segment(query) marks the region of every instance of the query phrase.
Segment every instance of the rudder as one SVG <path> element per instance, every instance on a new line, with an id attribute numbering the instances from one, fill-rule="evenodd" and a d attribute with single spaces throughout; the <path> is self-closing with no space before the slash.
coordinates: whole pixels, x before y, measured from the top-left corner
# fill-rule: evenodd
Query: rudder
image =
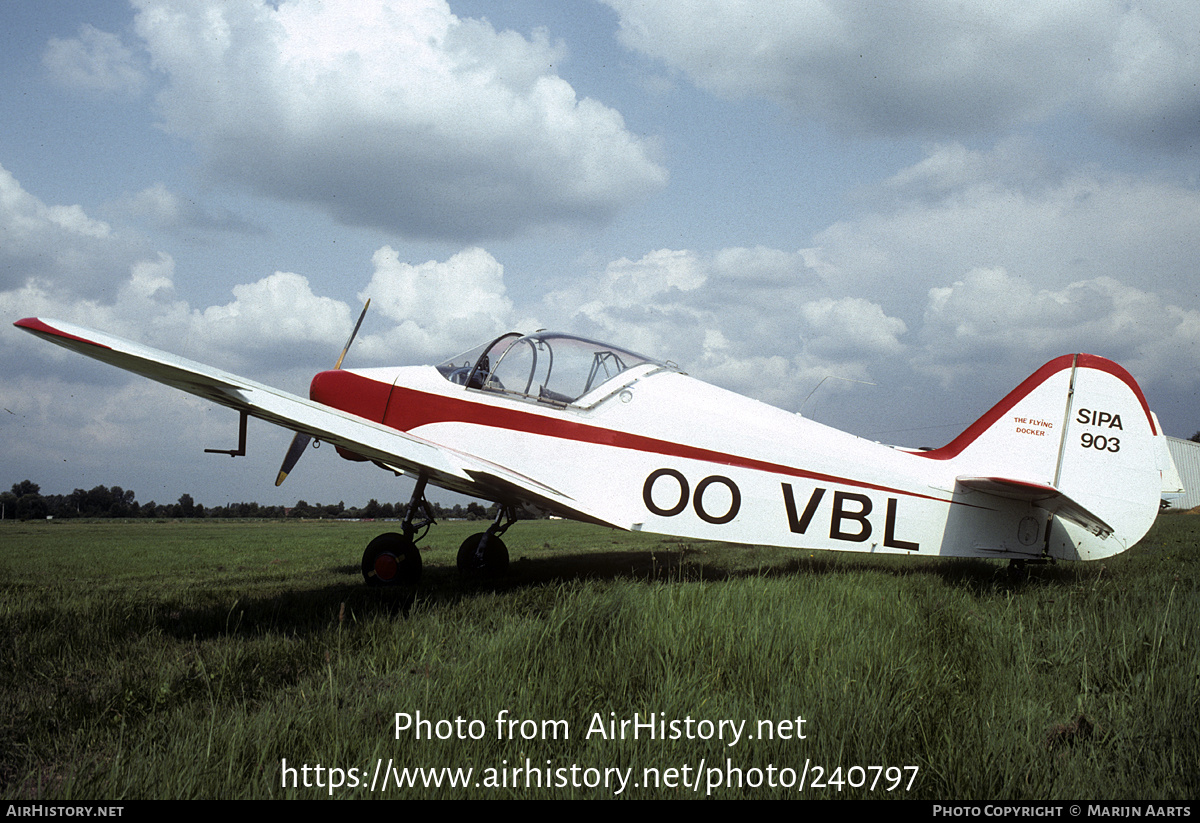
<path id="1" fill-rule="evenodd" d="M 1088 560 L 1109 556 L 1129 548 L 1146 534 L 1158 514 L 1163 480 L 1158 465 L 1161 434 L 1141 390 L 1131 375 L 1119 365 L 1097 355 L 1077 354 L 1073 374 L 1073 390 L 1054 485 L 1064 493 L 1104 517 L 1114 530 L 1111 536 L 1104 539 L 1073 532 L 1069 526 L 1051 533 L 1050 554 L 1059 557 Z"/>

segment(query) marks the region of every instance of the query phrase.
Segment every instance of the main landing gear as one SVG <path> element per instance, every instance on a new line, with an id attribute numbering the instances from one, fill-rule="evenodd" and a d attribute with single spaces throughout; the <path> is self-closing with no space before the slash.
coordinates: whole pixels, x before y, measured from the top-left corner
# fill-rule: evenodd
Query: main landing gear
<path id="1" fill-rule="evenodd" d="M 391 586 L 406 582 L 413 583 L 420 579 L 422 564 L 419 550 L 412 539 L 402 534 L 392 532 L 380 535 L 371 541 L 365 549 L 362 560 L 362 571 L 366 584 L 370 586 Z"/>
<path id="2" fill-rule="evenodd" d="M 362 558 L 362 574 L 367 585 L 379 587 L 416 583 L 420 578 L 422 563 L 416 544 L 435 521 L 432 514 L 432 509 L 424 495 L 427 479 L 423 473 L 419 478 L 412 494 L 402 526 L 402 533 L 388 533 L 378 536 L 367 545 Z M 461 544 L 457 556 L 457 565 L 461 576 L 468 579 L 501 577 L 507 571 L 509 559 L 507 548 L 500 537 L 515 521 L 512 510 L 501 505 L 494 521 L 486 531 L 472 535 Z"/>
<path id="3" fill-rule="evenodd" d="M 409 502 L 402 526 L 402 533 L 387 533 L 373 539 L 365 549 L 362 560 L 362 572 L 367 586 L 391 586 L 419 581 L 422 563 L 416 543 L 435 522 L 431 507 L 423 495 L 428 480 L 423 473 L 419 477 Z M 417 522 L 418 514 L 422 518 Z"/>
<path id="4" fill-rule="evenodd" d="M 468 579 L 490 578 L 499 577 L 506 573 L 509 561 L 508 551 L 500 537 L 515 521 L 511 510 L 507 506 L 499 505 L 497 515 L 491 526 L 486 531 L 472 535 L 461 544 L 457 556 L 457 565 L 461 576 Z"/>

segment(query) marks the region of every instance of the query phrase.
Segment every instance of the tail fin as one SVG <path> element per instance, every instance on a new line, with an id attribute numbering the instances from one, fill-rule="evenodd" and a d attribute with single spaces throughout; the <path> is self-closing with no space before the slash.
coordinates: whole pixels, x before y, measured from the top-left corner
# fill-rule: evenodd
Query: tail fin
<path id="1" fill-rule="evenodd" d="M 1058 516 L 1045 543 L 1049 555 L 1063 559 L 1094 559 L 1122 552 L 1141 539 L 1157 517 L 1163 480 L 1158 466 L 1162 435 L 1139 386 L 1123 367 L 1096 355 L 1079 354 L 1062 356 L 1044 365 L 947 446 L 923 455 L 932 459 L 953 460 L 960 486 L 1002 497 L 1021 499 Z"/>

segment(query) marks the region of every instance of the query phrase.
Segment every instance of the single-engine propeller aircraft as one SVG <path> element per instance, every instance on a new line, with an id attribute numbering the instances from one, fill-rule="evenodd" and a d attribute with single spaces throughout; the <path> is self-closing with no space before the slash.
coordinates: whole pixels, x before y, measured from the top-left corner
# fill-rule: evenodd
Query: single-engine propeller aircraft
<path id="1" fill-rule="evenodd" d="M 335 368 L 315 375 L 307 399 L 138 344 L 57 320 L 28 318 L 14 324 L 54 343 L 241 412 L 241 440 L 233 455 L 244 453 L 247 414 L 298 432 L 276 483 L 282 482 L 311 437 L 334 444 L 342 456 L 417 477 L 401 533 L 382 534 L 367 546 L 361 562 L 367 584 L 388 585 L 416 580 L 422 564 L 415 542 L 432 521 L 424 493 L 429 484 L 495 502 L 499 511 L 490 528 L 462 543 L 457 565 L 466 574 L 503 572 L 509 559 L 501 537 L 522 506 L 586 522 L 695 539 L 805 548 L 1037 561 L 1098 559 L 1126 550 L 1145 534 L 1158 513 L 1164 474 L 1175 473 L 1164 438 L 1139 386 L 1125 369 L 1101 356 L 1068 354 L 1046 363 L 946 446 L 922 452 L 871 442 L 694 379 L 671 363 L 561 332 L 510 333 L 437 365 L 356 369 Z"/>

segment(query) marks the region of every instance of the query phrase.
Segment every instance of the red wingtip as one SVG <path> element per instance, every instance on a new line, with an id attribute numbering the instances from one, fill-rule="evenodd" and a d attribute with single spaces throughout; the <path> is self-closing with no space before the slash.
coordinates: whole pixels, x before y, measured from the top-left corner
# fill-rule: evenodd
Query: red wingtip
<path id="1" fill-rule="evenodd" d="M 111 348 L 100 343 L 68 333 L 54 327 L 35 317 L 29 317 L 15 322 L 14 326 L 25 329 L 31 332 L 43 335 L 72 340 L 102 348 Z"/>

